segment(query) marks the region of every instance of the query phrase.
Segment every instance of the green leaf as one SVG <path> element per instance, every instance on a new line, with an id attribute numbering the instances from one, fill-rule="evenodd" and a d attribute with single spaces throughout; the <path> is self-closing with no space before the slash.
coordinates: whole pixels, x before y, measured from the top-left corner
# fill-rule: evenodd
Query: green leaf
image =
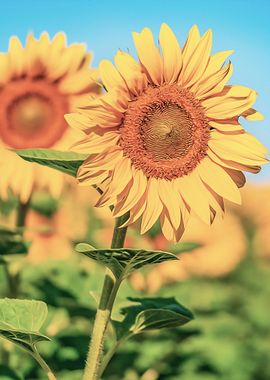
<path id="1" fill-rule="evenodd" d="M 189 252 L 200 247 L 201 245 L 201 244 L 193 242 L 182 242 L 170 246 L 168 250 L 173 253 L 175 254 L 179 254 L 185 252 Z"/>
<path id="2" fill-rule="evenodd" d="M 118 339 L 131 334 L 139 334 L 148 331 L 166 328 L 172 328 L 181 326 L 189 322 L 194 318 L 192 312 L 178 302 L 173 297 L 169 298 L 136 298 L 128 297 L 128 300 L 136 304 L 121 309 L 121 312 L 124 316 L 123 321 L 113 321 L 116 331 Z"/>
<path id="3" fill-rule="evenodd" d="M 20 232 L 16 230 L 12 230 L 7 228 L 3 226 L 0 226 L 0 257 L 7 254 L 23 254 L 27 253 L 30 245 L 30 242 L 25 242 Z"/>
<path id="4" fill-rule="evenodd" d="M 76 246 L 76 251 L 82 253 L 92 259 L 99 262 L 104 265 L 110 269 L 117 279 L 123 279 L 133 272 L 147 265 L 153 264 L 157 264 L 166 261 L 179 259 L 173 254 L 168 252 L 162 251 L 149 251 L 141 249 L 131 249 L 127 248 L 115 249 L 95 249 L 90 245 L 85 243 L 81 243 Z"/>
<path id="5" fill-rule="evenodd" d="M 88 155 L 69 151 L 65 151 L 65 152 L 47 149 L 22 149 L 18 150 L 14 150 L 19 156 L 25 160 L 30 162 L 34 162 L 60 171 L 75 177 L 78 169 L 84 161 L 88 156 Z"/>
<path id="6" fill-rule="evenodd" d="M 21 380 L 23 379 L 22 376 L 21 376 L 12 369 L 5 365 L 0 364 L 0 380 Z"/>
<path id="7" fill-rule="evenodd" d="M 23 348 L 31 352 L 34 352 L 34 347 L 37 342 L 46 340 L 50 340 L 49 338 L 39 332 L 40 329 L 47 316 L 47 305 L 41 301 L 11 299 L 6 298 L 4 299 L 0 299 L 0 336 L 9 340 Z"/>
<path id="8" fill-rule="evenodd" d="M 31 198 L 31 202 L 30 204 L 32 209 L 36 211 L 40 214 L 50 217 L 56 212 L 59 204 L 59 200 L 52 197 L 48 192 L 42 191 L 35 191 Z"/>

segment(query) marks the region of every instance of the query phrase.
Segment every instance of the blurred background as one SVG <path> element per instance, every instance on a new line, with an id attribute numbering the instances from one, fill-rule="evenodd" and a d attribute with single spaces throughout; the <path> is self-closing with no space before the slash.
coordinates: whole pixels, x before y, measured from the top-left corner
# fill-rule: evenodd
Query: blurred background
<path id="1" fill-rule="evenodd" d="M 179 255 L 179 262 L 168 262 L 136 273 L 121 288 L 114 318 L 119 317 L 118 310 L 125 306 L 127 296 L 153 296 L 174 297 L 194 312 L 195 320 L 182 328 L 140 335 L 127 342 L 112 361 L 103 378 L 109 380 L 268 380 L 270 376 L 270 327 L 269 318 L 270 276 L 270 169 L 268 164 L 257 176 L 248 175 L 248 184 L 242 191 L 244 205 L 235 207 L 228 204 L 225 220 L 217 220 L 211 228 L 194 222 L 184 234 L 182 245 L 170 245 L 161 234 L 159 226 L 155 225 L 147 235 L 140 236 L 136 225 L 129 229 L 125 246 L 167 250 Z M 37 36 L 46 29 L 52 37 L 58 31 L 65 31 L 69 43 L 85 42 L 94 55 L 93 67 L 103 58 L 112 60 L 117 48 L 134 51 L 131 33 L 148 25 L 157 37 L 161 22 L 168 22 L 183 43 L 190 27 L 196 22 L 202 32 L 212 27 L 214 36 L 214 51 L 233 49 L 234 73 L 231 82 L 248 86 L 258 91 L 257 109 L 265 115 L 265 121 L 242 123 L 270 149 L 269 115 L 270 83 L 269 62 L 270 56 L 269 1 L 231 1 L 192 0 L 188 2 L 179 0 L 160 1 L 72 1 L 17 1 L 11 0 L 1 5 L 1 23 L 0 50 L 6 53 L 10 35 L 17 35 L 23 42 L 30 30 Z M 55 199 L 44 190 L 33 192 L 26 217 L 24 234 L 26 254 L 13 256 L 7 260 L 17 286 L 8 288 L 2 264 L 0 278 L 1 296 L 43 300 L 49 305 L 49 315 L 43 332 L 52 338 L 52 342 L 40 343 L 40 352 L 61 380 L 81 380 L 91 328 L 90 317 L 94 316 L 96 306 L 95 295 L 99 294 L 104 269 L 73 251 L 77 242 L 87 242 L 96 247 L 107 247 L 110 243 L 114 222 L 108 209 L 94 209 L 98 195 L 94 189 L 78 187 L 72 178 L 66 178 L 64 190 L 60 199 Z M 41 371 L 32 359 L 14 346 L 1 340 L 9 354 L 9 365 L 3 361 L 0 365 L 0 379 L 43 379 Z M 0 225 L 14 229 L 18 200 L 11 192 L 8 198 L 0 199 Z"/>

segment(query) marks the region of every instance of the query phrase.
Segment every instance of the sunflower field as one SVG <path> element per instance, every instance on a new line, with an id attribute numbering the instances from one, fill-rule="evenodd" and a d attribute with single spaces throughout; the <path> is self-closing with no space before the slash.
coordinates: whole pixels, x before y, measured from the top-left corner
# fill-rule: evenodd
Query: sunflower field
<path id="1" fill-rule="evenodd" d="M 190 4 L 159 1 L 126 5 L 122 0 L 113 2 L 75 1 L 57 3 L 27 0 L 24 5 L 17 4 L 12 21 L 3 20 L 4 39 L 8 30 L 7 44 L 0 54 L 0 380 L 270 380 L 270 334 L 269 311 L 270 287 L 270 232 L 269 133 L 264 130 L 269 112 L 263 72 L 267 52 L 258 41 L 268 35 L 262 21 L 255 29 L 253 13 L 250 8 L 243 10 L 246 17 L 239 25 L 233 15 L 242 13 L 243 0 L 235 3 L 227 0 L 222 13 L 213 0 L 192 0 Z M 174 15 L 180 13 L 191 21 L 186 29 L 176 26 Z M 270 4 L 261 0 L 257 18 L 264 21 Z M 220 13 L 229 15 L 231 29 L 222 23 Z M 85 42 L 87 30 L 91 30 L 93 48 Z M 242 51 L 249 54 L 249 60 L 238 61 Z M 92 26 L 84 19 L 91 9 Z M 234 61 L 233 50 L 227 50 L 235 45 L 238 56 Z M 247 39 L 256 52 L 251 57 Z M 142 8 L 149 11 L 140 18 Z M 128 43 L 124 50 L 117 44 Z M 102 11 L 104 25 L 99 24 Z M 111 59 L 106 58 L 107 51 L 111 52 Z"/>

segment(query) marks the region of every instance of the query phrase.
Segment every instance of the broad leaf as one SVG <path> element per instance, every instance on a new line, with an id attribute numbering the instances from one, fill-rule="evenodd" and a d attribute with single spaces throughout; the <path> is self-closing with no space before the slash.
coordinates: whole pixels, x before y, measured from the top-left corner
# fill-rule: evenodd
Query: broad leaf
<path id="1" fill-rule="evenodd" d="M 34 162 L 60 171 L 75 177 L 78 169 L 84 161 L 89 155 L 84 154 L 80 154 L 75 152 L 69 151 L 59 151 L 47 149 L 22 149 L 20 150 L 14 150 L 19 156 L 25 160 L 30 162 Z"/>
<path id="2" fill-rule="evenodd" d="M 97 261 L 101 263 L 110 269 L 113 273 L 117 279 L 123 279 L 133 272 L 147 265 L 152 264 L 157 264 L 166 261 L 173 260 L 177 260 L 177 257 L 173 254 L 168 252 L 160 251 L 149 251 L 141 249 L 131 249 L 127 248 L 115 249 L 95 249 L 90 245 L 85 243 L 81 243 L 76 246 L 76 251 L 82 253 L 92 259 Z"/>
<path id="3" fill-rule="evenodd" d="M 30 245 L 30 243 L 25 241 L 24 240 L 20 232 L 16 230 L 12 230 L 2 226 L 0 226 L 0 257 L 7 254 L 24 254 L 28 252 L 28 249 Z"/>
<path id="4" fill-rule="evenodd" d="M 47 305 L 41 301 L 11 299 L 6 298 L 4 299 L 0 299 L 0 336 L 9 340 L 27 350 L 33 352 L 35 344 L 40 341 L 49 340 L 49 338 L 39 332 L 40 329 L 47 316 Z"/>
<path id="5" fill-rule="evenodd" d="M 136 303 L 120 310 L 124 317 L 123 321 L 114 321 L 114 325 L 116 329 L 118 339 L 124 336 L 142 333 L 146 331 L 168 328 L 178 327 L 187 323 L 193 319 L 193 315 L 191 311 L 176 301 L 174 297 L 168 298 L 135 298 L 129 297 L 128 300 Z"/>

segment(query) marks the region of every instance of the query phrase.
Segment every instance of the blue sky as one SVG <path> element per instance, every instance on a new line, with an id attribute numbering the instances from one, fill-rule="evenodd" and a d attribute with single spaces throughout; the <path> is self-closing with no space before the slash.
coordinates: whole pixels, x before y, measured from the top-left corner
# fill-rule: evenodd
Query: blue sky
<path id="1" fill-rule="evenodd" d="M 270 24 L 269 20 L 270 8 L 270 0 L 188 0 L 136 0 L 132 1 L 86 0 L 10 0 L 1 2 L 1 10 L 0 23 L 1 27 L 0 40 L 0 51 L 6 51 L 9 37 L 14 34 L 24 41 L 27 33 L 31 31 L 38 36 L 42 31 L 47 30 L 51 36 L 61 30 L 66 32 L 69 42 L 85 42 L 94 54 L 94 66 L 103 58 L 112 60 L 117 48 L 134 50 L 131 32 L 140 30 L 145 26 L 151 27 L 157 38 L 161 22 L 168 22 L 183 45 L 189 28 L 196 23 L 202 33 L 211 27 L 214 36 L 213 51 L 232 49 L 236 51 L 232 57 L 234 66 L 234 73 L 230 83 L 241 84 L 256 89 L 259 95 L 256 107 L 265 115 L 265 120 L 260 122 L 244 123 L 247 129 L 263 141 L 270 151 Z M 270 181 L 270 164 L 259 175 L 250 177 L 251 180 Z"/>

